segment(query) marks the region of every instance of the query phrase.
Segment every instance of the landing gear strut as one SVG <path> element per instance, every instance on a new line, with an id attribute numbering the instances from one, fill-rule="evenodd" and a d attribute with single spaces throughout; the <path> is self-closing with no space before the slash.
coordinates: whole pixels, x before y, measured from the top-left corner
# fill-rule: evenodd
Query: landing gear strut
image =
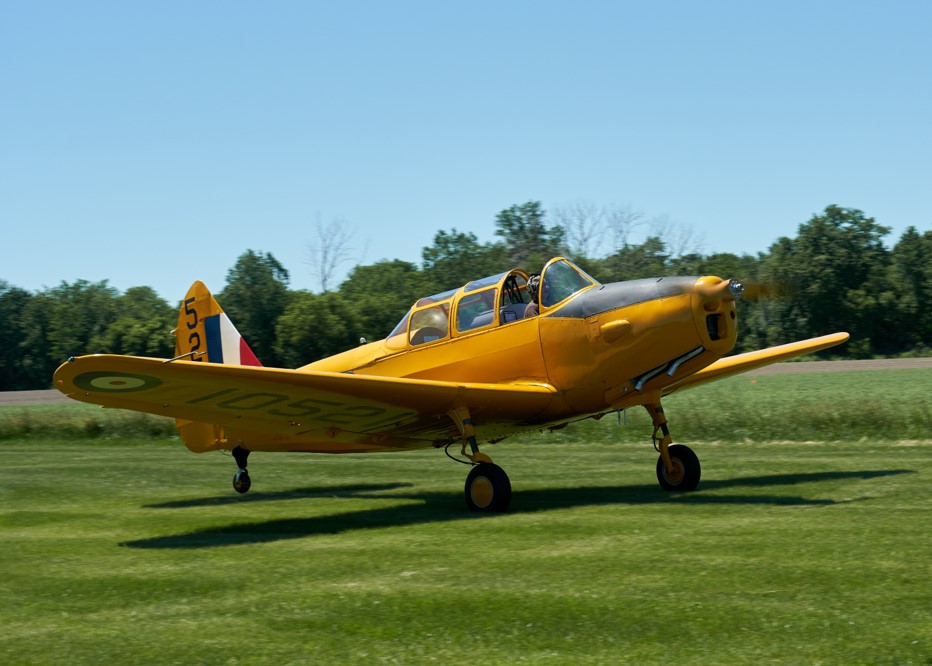
<path id="1" fill-rule="evenodd" d="M 684 445 L 673 445 L 671 437 L 662 406 L 659 402 L 644 405 L 651 416 L 654 427 L 653 439 L 656 447 L 660 454 L 657 464 L 657 477 L 661 488 L 667 491 L 692 491 L 697 488 L 701 474 L 701 467 L 697 455 L 688 447 Z"/>
<path id="2" fill-rule="evenodd" d="M 467 407 L 458 407 L 447 413 L 458 428 L 462 441 L 461 455 L 468 458 L 473 467 L 466 479 L 464 493 L 468 510 L 475 512 L 504 512 L 509 508 L 511 496 L 511 486 L 509 478 L 502 468 L 494 464 L 488 456 L 480 452 L 475 435 L 475 429 Z M 468 445 L 470 453 L 465 452 Z"/>
<path id="3" fill-rule="evenodd" d="M 233 478 L 233 487 L 238 493 L 243 494 L 247 492 L 251 486 L 251 480 L 247 471 L 247 461 L 250 451 L 238 446 L 232 450 L 232 454 L 236 462 L 238 469 Z"/>

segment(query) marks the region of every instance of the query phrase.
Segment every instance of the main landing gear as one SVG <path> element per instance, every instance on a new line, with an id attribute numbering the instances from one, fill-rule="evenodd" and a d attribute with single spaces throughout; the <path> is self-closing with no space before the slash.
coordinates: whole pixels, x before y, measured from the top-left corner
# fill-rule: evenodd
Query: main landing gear
<path id="1" fill-rule="evenodd" d="M 658 480 L 662 489 L 668 491 L 692 491 L 697 488 L 701 474 L 701 469 L 698 457 L 690 448 L 684 445 L 672 445 L 672 440 L 662 407 L 658 402 L 644 405 L 651 416 L 654 427 L 652 438 L 656 448 L 660 454 L 658 459 L 656 471 Z"/>
<path id="2" fill-rule="evenodd" d="M 488 456 L 479 452 L 472 420 L 466 408 L 456 408 L 447 413 L 459 429 L 462 440 L 461 454 L 468 459 L 473 467 L 466 479 L 464 491 L 466 504 L 469 510 L 475 512 L 505 512 L 509 507 L 512 493 L 510 480 L 502 468 L 494 464 Z M 470 453 L 466 452 L 467 444 L 470 448 Z"/>
<path id="3" fill-rule="evenodd" d="M 488 513 L 508 511 L 512 493 L 510 481 L 506 473 L 487 456 L 479 451 L 473 423 L 467 408 L 456 408 L 447 413 L 460 431 L 462 442 L 461 455 L 470 462 L 454 459 L 473 466 L 465 481 L 464 494 L 467 507 L 470 511 Z M 662 406 L 656 402 L 644 405 L 652 419 L 654 427 L 652 438 L 659 453 L 656 470 L 658 481 L 662 489 L 668 491 L 692 491 L 697 488 L 701 474 L 701 467 L 697 455 L 686 445 L 673 445 Z M 233 486 L 237 493 L 245 493 L 250 489 L 251 481 L 247 469 L 248 450 L 238 446 L 231 451 L 238 468 L 233 480 Z M 470 453 L 465 452 L 468 445 Z"/>
<path id="4" fill-rule="evenodd" d="M 502 512 L 507 510 L 511 500 L 511 484 L 505 472 L 491 461 L 489 457 L 479 452 L 475 436 L 475 430 L 467 408 L 458 408 L 447 413 L 457 426 L 462 439 L 461 454 L 469 460 L 473 467 L 466 479 L 465 490 L 465 500 L 470 512 Z M 651 417 L 654 427 L 652 438 L 659 455 L 656 471 L 659 484 L 665 491 L 694 491 L 698 486 L 701 475 L 701 466 L 695 453 L 685 445 L 673 444 L 663 409 L 659 402 L 644 404 Z M 465 452 L 468 444 L 471 453 Z"/>

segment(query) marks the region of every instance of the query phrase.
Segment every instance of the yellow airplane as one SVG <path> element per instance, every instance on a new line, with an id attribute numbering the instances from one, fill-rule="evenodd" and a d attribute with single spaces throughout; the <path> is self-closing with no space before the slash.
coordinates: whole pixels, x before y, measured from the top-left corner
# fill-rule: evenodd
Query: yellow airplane
<path id="1" fill-rule="evenodd" d="M 193 452 L 231 450 L 238 466 L 233 485 L 241 494 L 251 487 L 246 461 L 251 451 L 353 453 L 434 448 L 446 451 L 459 442 L 461 461 L 473 465 L 465 484 L 465 500 L 470 511 L 506 511 L 511 497 L 510 480 L 479 448 L 479 443 L 494 443 L 522 431 L 562 427 L 572 422 L 642 405 L 652 417 L 658 481 L 664 490 L 692 491 L 700 481 L 700 463 L 690 447 L 673 444 L 660 400 L 672 392 L 841 344 L 850 337 L 844 332 L 728 357 L 736 342 L 736 306 L 745 289 L 740 282 L 712 277 L 670 277 L 601 284 L 566 258 L 555 257 L 536 276 L 518 268 L 418 300 L 384 340 L 368 343 L 294 370 L 263 367 L 204 284 L 195 281 L 180 306 L 174 359 L 92 354 L 67 360 L 54 374 L 54 386 L 74 400 L 174 417 L 184 444 Z"/>

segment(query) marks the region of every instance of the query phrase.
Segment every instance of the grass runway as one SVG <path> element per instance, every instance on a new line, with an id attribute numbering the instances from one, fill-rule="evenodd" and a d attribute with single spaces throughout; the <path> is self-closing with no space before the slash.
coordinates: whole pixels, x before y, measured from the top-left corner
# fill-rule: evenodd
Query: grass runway
<path id="1" fill-rule="evenodd" d="M 784 433 L 814 433 L 817 439 L 755 440 L 753 422 L 729 430 L 730 439 L 691 439 L 704 425 L 687 415 L 693 409 L 710 418 L 708 407 L 753 389 L 731 379 L 666 402 L 675 440 L 692 446 L 702 460 L 703 478 L 697 493 L 666 494 L 657 487 L 647 417 L 631 412 L 627 428 L 608 418 L 545 435 L 528 435 L 486 449 L 510 474 L 515 493 L 510 514 L 480 517 L 466 513 L 461 490 L 467 469 L 435 451 L 353 456 L 255 455 L 249 460 L 254 490 L 240 497 L 229 487 L 235 463 L 221 454 L 190 455 L 175 439 L 30 436 L 3 437 L 0 473 L 1 657 L 5 664 L 151 663 L 156 664 L 503 664 L 511 662 L 563 664 L 669 663 L 738 664 L 932 664 L 932 439 L 833 435 L 835 416 L 809 428 L 781 425 Z M 834 405 L 866 402 L 862 380 L 848 392 L 798 377 L 753 385 L 773 392 L 754 407 L 781 402 L 794 403 L 785 386 L 808 385 L 807 405 L 824 399 Z M 902 408 L 923 423 L 926 375 L 907 376 L 918 392 Z M 902 386 L 905 374 L 889 380 Z"/>

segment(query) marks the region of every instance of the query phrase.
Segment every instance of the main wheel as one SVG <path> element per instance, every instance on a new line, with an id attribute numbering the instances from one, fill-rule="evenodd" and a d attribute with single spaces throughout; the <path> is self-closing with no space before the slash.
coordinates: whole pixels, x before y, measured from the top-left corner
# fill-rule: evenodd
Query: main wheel
<path id="1" fill-rule="evenodd" d="M 235 474 L 233 480 L 233 487 L 238 493 L 243 494 L 249 490 L 251 486 L 251 480 L 246 469 L 240 469 Z"/>
<path id="2" fill-rule="evenodd" d="M 684 445 L 671 445 L 668 450 L 673 464 L 673 472 L 668 474 L 662 456 L 658 457 L 657 470 L 657 477 L 661 487 L 668 491 L 692 491 L 697 488 L 701 474 L 701 469 L 698 457 L 690 448 Z"/>
<path id="3" fill-rule="evenodd" d="M 465 485 L 465 497 L 467 506 L 471 512 L 503 512 L 508 509 L 511 497 L 511 487 L 509 478 L 499 466 L 491 463 L 482 463 L 475 465 L 467 477 Z"/>

